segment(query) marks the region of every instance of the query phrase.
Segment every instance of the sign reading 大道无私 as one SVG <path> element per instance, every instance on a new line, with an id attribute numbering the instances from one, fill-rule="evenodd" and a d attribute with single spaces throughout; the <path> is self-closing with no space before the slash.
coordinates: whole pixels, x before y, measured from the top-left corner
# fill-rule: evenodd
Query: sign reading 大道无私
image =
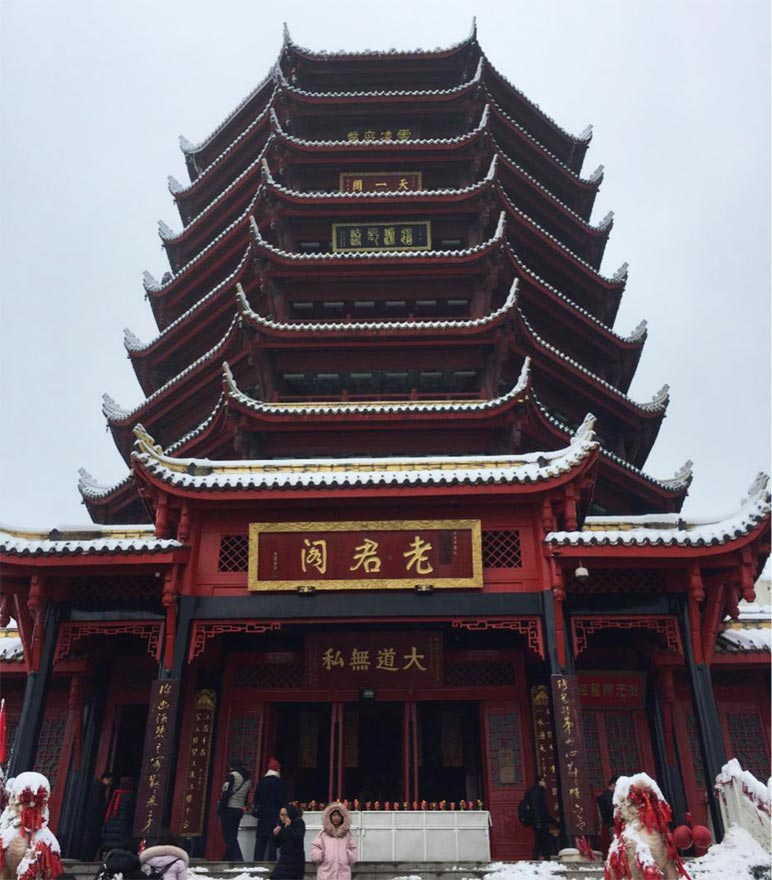
<path id="1" fill-rule="evenodd" d="M 250 590 L 293 590 L 304 587 L 326 590 L 345 589 L 409 589 L 423 584 L 438 588 L 482 588 L 481 524 L 479 520 L 439 520 L 409 521 L 388 521 L 253 523 L 250 527 L 248 586 Z"/>

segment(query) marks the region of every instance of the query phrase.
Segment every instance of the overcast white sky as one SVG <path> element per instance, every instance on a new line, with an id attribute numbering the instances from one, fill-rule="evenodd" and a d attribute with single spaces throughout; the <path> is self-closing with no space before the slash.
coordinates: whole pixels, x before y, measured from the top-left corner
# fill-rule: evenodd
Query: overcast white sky
<path id="1" fill-rule="evenodd" d="M 76 487 L 80 465 L 108 485 L 126 474 L 101 415 L 101 394 L 106 391 L 127 409 L 143 399 L 122 345 L 124 326 L 148 341 L 156 332 L 140 279 L 145 268 L 158 277 L 168 268 L 157 233 L 157 219 L 181 225 L 165 183 L 167 173 L 188 180 L 176 137 L 183 132 L 193 143 L 205 137 L 264 76 L 278 55 L 285 18 L 296 42 L 317 49 L 410 48 L 448 45 L 464 38 L 476 13 L 479 40 L 493 64 L 568 130 L 579 133 L 589 121 L 596 128 L 584 172 L 604 163 L 607 173 L 592 217 L 596 221 L 613 208 L 616 220 L 602 268 L 608 275 L 629 260 L 631 273 L 615 329 L 626 334 L 645 316 L 650 332 L 631 395 L 646 401 L 666 382 L 671 386 L 671 406 L 646 470 L 656 476 L 670 476 L 688 457 L 695 460 L 695 479 L 684 511 L 700 515 L 734 510 L 758 470 L 770 468 L 770 25 L 768 0 L 621 0 L 476 2 L 402 0 L 268 3 L 242 0 L 135 0 L 131 2 L 0 0 L 0 161 L 2 289 L 0 356 L 3 426 L 0 435 L 0 522 L 41 528 L 89 521 Z"/>

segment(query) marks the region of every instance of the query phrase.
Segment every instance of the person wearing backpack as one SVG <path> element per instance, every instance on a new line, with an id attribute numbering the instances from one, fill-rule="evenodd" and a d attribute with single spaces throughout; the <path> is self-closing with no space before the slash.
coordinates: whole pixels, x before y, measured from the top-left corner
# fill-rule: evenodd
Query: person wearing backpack
<path id="1" fill-rule="evenodd" d="M 229 772 L 223 785 L 217 808 L 217 813 L 220 818 L 226 847 L 224 861 L 239 862 L 245 861 L 238 842 L 238 833 L 240 824 L 243 817 L 249 791 L 250 776 L 242 761 L 237 758 L 231 758 L 228 763 Z"/>
<path id="2" fill-rule="evenodd" d="M 139 856 L 143 873 L 152 880 L 189 880 L 188 868 L 189 862 L 189 855 L 181 846 L 181 839 L 170 830 L 166 829 L 161 832 L 156 844 L 145 849 Z"/>
<path id="3" fill-rule="evenodd" d="M 531 826 L 534 832 L 534 846 L 532 859 L 537 860 L 543 857 L 549 861 L 553 853 L 553 843 L 549 826 L 558 827 L 559 823 L 553 818 L 549 812 L 546 795 L 546 778 L 539 774 L 534 785 L 526 791 L 524 801 L 528 803 L 527 812 L 532 819 Z M 519 815 L 523 806 L 522 802 L 518 811 Z"/>
<path id="4" fill-rule="evenodd" d="M 115 880 L 120 877 L 124 880 L 147 880 L 141 869 L 140 859 L 137 854 L 137 842 L 132 837 L 120 842 L 120 845 L 108 851 L 104 856 L 103 862 L 96 874 L 95 880 Z"/>

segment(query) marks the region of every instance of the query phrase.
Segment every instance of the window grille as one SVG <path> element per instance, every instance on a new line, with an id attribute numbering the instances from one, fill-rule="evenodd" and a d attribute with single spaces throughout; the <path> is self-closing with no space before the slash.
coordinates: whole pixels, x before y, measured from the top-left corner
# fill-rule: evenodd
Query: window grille
<path id="1" fill-rule="evenodd" d="M 736 757 L 744 770 L 751 772 L 758 779 L 768 779 L 770 774 L 770 760 L 766 745 L 766 739 L 762 725 L 760 714 L 756 710 L 727 712 L 727 725 L 730 743 Z"/>
<path id="2" fill-rule="evenodd" d="M 597 713 L 585 711 L 582 716 L 585 750 L 589 780 L 593 791 L 602 791 L 605 787 L 605 778 L 601 758 L 601 749 Z"/>
<path id="3" fill-rule="evenodd" d="M 483 567 L 499 569 L 506 568 L 518 568 L 522 566 L 522 560 L 520 534 L 519 530 L 502 530 L 498 531 L 482 531 L 482 545 Z"/>
<path id="4" fill-rule="evenodd" d="M 689 706 L 686 706 L 684 711 L 690 756 L 696 783 L 699 788 L 706 789 L 706 781 L 699 740 L 697 724 L 693 709 Z"/>
<path id="5" fill-rule="evenodd" d="M 244 534 L 238 535 L 221 535 L 217 570 L 221 572 L 245 572 L 248 568 L 248 536 Z"/>
<path id="6" fill-rule="evenodd" d="M 48 778 L 52 791 L 54 788 L 61 760 L 66 722 L 66 718 L 45 718 L 41 727 L 34 769 Z"/>
<path id="7" fill-rule="evenodd" d="M 515 670 L 512 663 L 490 661 L 492 662 L 466 663 L 446 663 L 444 669 L 444 677 L 445 685 L 449 687 L 483 687 L 512 685 L 516 683 Z"/>
<path id="8" fill-rule="evenodd" d="M 256 766 L 257 754 L 261 731 L 261 712 L 257 710 L 251 710 L 243 714 L 232 714 L 229 720 L 226 754 L 230 756 L 238 756 L 247 768 L 253 771 Z"/>
<path id="9" fill-rule="evenodd" d="M 251 689 L 295 689 L 304 687 L 304 672 L 302 664 L 294 663 L 274 664 L 257 663 L 253 664 L 241 664 L 234 667 L 233 680 L 235 687 Z"/>

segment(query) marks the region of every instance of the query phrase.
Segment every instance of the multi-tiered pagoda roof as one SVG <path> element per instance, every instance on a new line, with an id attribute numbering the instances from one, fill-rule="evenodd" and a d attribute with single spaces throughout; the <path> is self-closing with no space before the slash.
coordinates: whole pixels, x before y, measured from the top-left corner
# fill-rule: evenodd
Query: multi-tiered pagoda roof
<path id="1" fill-rule="evenodd" d="M 125 409 L 106 395 L 103 410 L 118 450 L 131 469 L 137 431 L 171 458 L 270 461 L 365 457 L 369 463 L 407 456 L 431 468 L 432 457 L 543 456 L 567 448 L 590 412 L 599 442 L 591 510 L 600 515 L 674 514 L 680 510 L 691 478 L 689 463 L 669 480 L 654 479 L 643 470 L 668 406 L 668 386 L 639 402 L 627 394 L 646 341 L 645 321 L 629 332 L 614 325 L 627 277 L 627 265 L 610 272 L 600 266 L 614 217 L 590 218 L 604 170 L 582 171 L 592 129 L 575 136 L 565 131 L 494 69 L 473 34 L 452 48 L 427 52 L 316 53 L 295 45 L 286 31 L 282 49 L 269 75 L 213 132 L 196 146 L 180 139 L 191 182 L 169 181 L 182 227 L 158 229 L 170 266 L 160 282 L 145 272 L 145 288 L 159 332 L 147 343 L 126 331 L 125 345 L 145 399 Z M 102 487 L 83 471 L 80 488 L 94 521 L 116 524 L 148 520 L 135 473 L 113 487 Z"/>

